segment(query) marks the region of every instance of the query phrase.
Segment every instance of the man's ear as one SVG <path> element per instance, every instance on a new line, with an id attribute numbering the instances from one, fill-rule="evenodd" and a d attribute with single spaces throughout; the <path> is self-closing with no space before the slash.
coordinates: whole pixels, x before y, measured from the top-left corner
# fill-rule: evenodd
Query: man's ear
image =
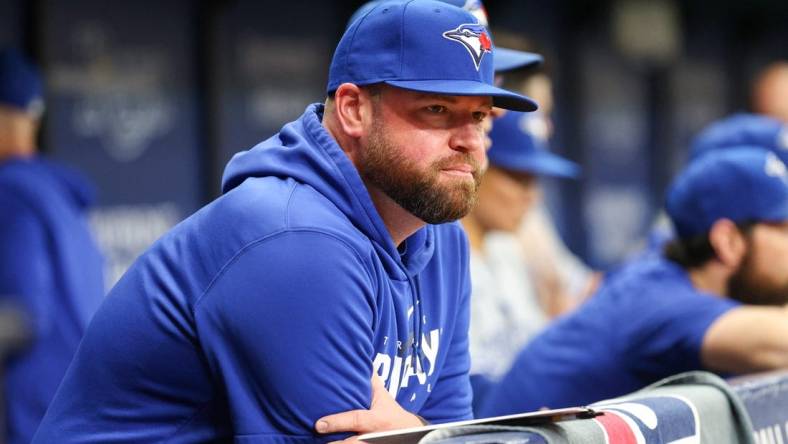
<path id="1" fill-rule="evenodd" d="M 745 236 L 731 220 L 727 219 L 718 219 L 712 226 L 709 232 L 709 240 L 711 245 L 715 252 L 717 259 L 725 265 L 732 268 L 737 268 L 745 256 L 748 245 Z"/>
<path id="2" fill-rule="evenodd" d="M 335 111 L 337 120 L 343 132 L 349 136 L 356 138 L 361 137 L 368 128 L 372 118 L 372 98 L 367 91 L 352 83 L 344 83 L 338 87 L 335 93 L 334 100 Z"/>

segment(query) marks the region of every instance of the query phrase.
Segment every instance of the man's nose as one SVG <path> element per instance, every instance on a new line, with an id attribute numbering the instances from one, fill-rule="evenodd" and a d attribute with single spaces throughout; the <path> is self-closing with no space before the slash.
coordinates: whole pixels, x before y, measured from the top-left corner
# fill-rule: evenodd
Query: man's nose
<path id="1" fill-rule="evenodd" d="M 482 127 L 482 124 L 476 121 L 470 121 L 454 128 L 450 142 L 450 148 L 455 151 L 466 152 L 471 154 L 481 162 L 484 155 L 485 147 L 485 133 Z"/>

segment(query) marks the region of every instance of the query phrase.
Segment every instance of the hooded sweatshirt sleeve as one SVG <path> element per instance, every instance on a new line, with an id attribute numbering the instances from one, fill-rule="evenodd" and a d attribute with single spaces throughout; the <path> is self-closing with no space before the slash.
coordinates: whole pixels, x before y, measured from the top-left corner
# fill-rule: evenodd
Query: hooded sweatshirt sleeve
<path id="1" fill-rule="evenodd" d="M 374 305 L 373 286 L 362 262 L 353 249 L 332 235 L 315 231 L 300 230 L 276 233 L 246 246 L 223 269 L 194 307 L 200 338 L 212 371 L 226 387 L 235 436 L 243 442 L 315 442 L 314 422 L 324 415 L 355 409 L 369 408 Z M 338 436 L 320 437 L 326 441 L 336 440 Z"/>

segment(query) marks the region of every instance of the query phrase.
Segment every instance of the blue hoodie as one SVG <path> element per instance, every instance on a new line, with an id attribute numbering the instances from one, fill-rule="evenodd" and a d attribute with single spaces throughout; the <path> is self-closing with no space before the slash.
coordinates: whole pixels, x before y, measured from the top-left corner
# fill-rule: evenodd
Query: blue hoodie
<path id="1" fill-rule="evenodd" d="M 543 407 L 558 408 L 577 406 L 625 395 L 671 375 L 693 370 L 705 370 L 701 360 L 701 350 L 704 337 L 710 326 L 726 312 L 740 305 L 737 301 L 700 291 L 694 287 L 686 270 L 662 255 L 653 251 L 644 254 L 606 277 L 599 290 L 577 310 L 558 319 L 523 348 L 505 376 L 489 389 L 477 413 L 481 416 L 503 415 L 536 410 Z"/>
<path id="2" fill-rule="evenodd" d="M 249 151 L 237 154 L 229 163 L 223 179 L 223 195 L 171 230 L 135 263 L 114 288 L 95 317 L 73 363 L 35 439 L 36 443 L 192 442 L 287 443 L 336 440 L 342 436 L 318 436 L 313 429 L 315 421 L 324 415 L 371 406 L 371 375 L 376 371 L 403 407 L 435 423 L 471 418 L 467 344 L 469 282 L 467 239 L 457 223 L 425 227 L 407 239 L 403 255 L 397 251 L 353 164 L 321 124 L 323 105 L 312 105 L 300 119 L 285 126 L 280 132 Z"/>
<path id="3" fill-rule="evenodd" d="M 30 323 L 31 341 L 4 363 L 5 429 L 3 442 L 10 444 L 26 444 L 30 442 L 71 361 L 91 317 L 103 299 L 104 287 L 101 256 L 89 230 L 85 210 L 92 200 L 93 190 L 82 176 L 71 170 L 38 157 L 28 159 L 14 158 L 0 163 L 0 301 L 21 310 Z"/>

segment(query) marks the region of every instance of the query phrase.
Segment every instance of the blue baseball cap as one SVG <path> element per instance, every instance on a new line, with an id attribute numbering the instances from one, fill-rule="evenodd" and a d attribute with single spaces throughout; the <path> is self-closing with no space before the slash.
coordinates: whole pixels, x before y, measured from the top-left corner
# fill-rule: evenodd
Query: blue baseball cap
<path id="1" fill-rule="evenodd" d="M 327 93 L 331 94 L 343 83 L 362 85 L 383 83 L 396 87 L 421 92 L 457 96 L 490 96 L 497 107 L 522 111 L 532 111 L 538 108 L 532 99 L 494 86 L 493 60 L 496 52 L 487 30 L 468 12 L 440 1 L 426 0 L 380 2 L 347 28 L 335 51 L 329 72 Z"/>
<path id="2" fill-rule="evenodd" d="M 14 49 L 2 49 L 0 53 L 0 104 L 15 108 L 31 114 L 38 115 L 43 111 L 42 84 L 40 75 L 35 66 L 18 51 Z"/>
<path id="3" fill-rule="evenodd" d="M 496 51 L 493 63 L 494 72 L 499 73 L 515 69 L 541 65 L 544 61 L 542 56 L 535 53 L 510 49 L 506 48 L 496 47 Z M 478 0 L 438 0 L 463 9 L 469 12 L 477 19 L 479 23 L 489 28 L 488 19 L 487 14 L 482 2 Z M 363 16 L 370 11 L 382 1 L 380 0 L 373 0 L 364 4 L 356 10 L 349 20 L 347 26 L 349 27 L 354 21 Z"/>
<path id="4" fill-rule="evenodd" d="M 501 168 L 513 171 L 529 173 L 537 175 L 567 178 L 576 178 L 580 172 L 580 168 L 577 164 L 550 152 L 547 145 L 547 123 L 543 117 L 537 113 L 508 112 L 494 121 L 492 130 L 489 135 L 492 141 L 492 145 L 487 154 L 490 163 Z"/>
<path id="5" fill-rule="evenodd" d="M 690 153 L 690 161 L 699 158 L 712 151 L 744 145 L 754 145 L 773 151 L 786 163 L 788 163 L 788 124 L 776 119 L 761 115 L 742 113 L 738 113 L 714 122 L 701 131 L 691 144 Z"/>
<path id="6" fill-rule="evenodd" d="M 774 152 L 753 146 L 740 146 L 711 152 L 691 163 L 675 180 L 667 194 L 666 209 L 680 238 L 687 238 L 706 233 L 717 220 L 725 218 L 737 223 L 744 222 L 782 222 L 788 220 L 788 171 L 785 164 Z"/>
<path id="7" fill-rule="evenodd" d="M 505 48 L 497 47 L 494 59 L 494 71 L 498 73 L 520 68 L 541 65 L 544 61 L 541 55 L 534 53 Z M 469 12 L 477 18 L 478 22 L 489 29 L 489 22 L 487 13 L 482 1 L 478 0 L 439 0 L 444 2 L 461 8 Z"/>

